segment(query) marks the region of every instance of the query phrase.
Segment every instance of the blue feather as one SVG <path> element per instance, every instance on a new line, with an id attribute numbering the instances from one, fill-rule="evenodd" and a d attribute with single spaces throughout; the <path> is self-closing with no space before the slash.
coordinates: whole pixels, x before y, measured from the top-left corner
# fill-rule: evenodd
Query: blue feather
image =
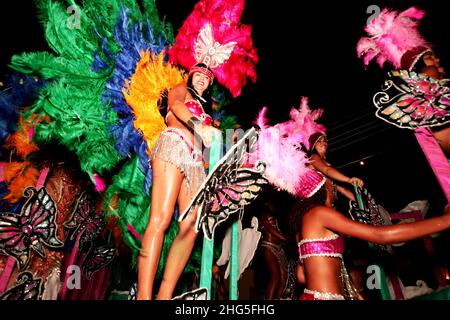
<path id="1" fill-rule="evenodd" d="M 31 106 L 37 98 L 40 90 L 44 85 L 44 81 L 34 77 L 22 74 L 13 73 L 6 77 L 5 84 L 6 89 L 0 92 L 0 146 L 2 146 L 9 135 L 15 131 L 21 109 L 26 106 Z"/>
<path id="2" fill-rule="evenodd" d="M 129 156 L 132 154 L 137 154 L 139 158 L 139 167 L 146 177 L 145 182 L 145 190 L 148 195 L 152 181 L 152 174 L 147 153 L 147 144 L 141 133 L 136 130 L 133 124 L 134 119 L 132 111 L 127 105 L 122 92 L 125 82 L 130 80 L 141 57 L 141 52 L 148 50 L 154 54 L 158 54 L 170 43 L 162 34 L 155 38 L 153 30 L 149 21 L 133 23 L 130 27 L 129 12 L 126 8 L 121 8 L 114 32 L 114 38 L 120 50 L 116 56 L 114 63 L 114 70 L 113 74 L 106 84 L 106 92 L 102 95 L 102 100 L 104 104 L 110 103 L 112 107 L 116 112 L 119 118 L 119 123 L 111 127 L 111 133 L 116 142 L 116 148 L 122 156 Z M 105 56 L 109 54 L 106 52 L 110 48 L 106 46 L 103 48 Z M 104 61 L 99 59 L 96 66 L 101 66 Z"/>

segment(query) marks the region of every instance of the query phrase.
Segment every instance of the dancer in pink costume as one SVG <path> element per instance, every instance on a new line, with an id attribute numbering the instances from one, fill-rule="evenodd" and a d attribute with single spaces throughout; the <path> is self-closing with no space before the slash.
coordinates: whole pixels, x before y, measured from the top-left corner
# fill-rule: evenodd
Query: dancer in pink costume
<path id="1" fill-rule="evenodd" d="M 366 67 L 374 58 L 381 68 L 387 61 L 397 70 L 390 74 L 390 78 L 387 82 L 393 80 L 397 84 L 396 78 L 406 85 L 402 87 L 402 91 L 398 98 L 394 97 L 386 103 L 381 99 L 377 102 L 376 95 L 374 100 L 376 105 L 379 109 L 376 114 L 380 118 L 399 127 L 414 129 L 428 127 L 444 151 L 450 155 L 450 128 L 448 124 L 450 120 L 450 91 L 444 68 L 440 65 L 440 61 L 430 43 L 423 38 L 418 29 L 420 20 L 425 16 L 425 11 L 412 7 L 404 11 L 400 12 L 384 8 L 381 13 L 370 21 L 365 27 L 368 37 L 362 37 L 357 44 L 357 54 L 363 60 Z M 380 98 L 387 97 L 383 93 Z"/>
<path id="2" fill-rule="evenodd" d="M 344 245 L 343 236 L 351 236 L 370 242 L 382 244 L 391 244 L 411 240 L 450 228 L 450 205 L 446 206 L 444 215 L 419 222 L 398 225 L 380 226 L 374 226 L 354 221 L 332 208 L 335 195 L 330 187 L 331 182 L 308 164 L 308 160 L 304 152 L 298 146 L 298 140 L 308 138 L 300 132 L 295 132 L 294 137 L 288 134 L 276 136 L 280 132 L 274 128 L 285 127 L 286 123 L 276 125 L 272 127 L 267 125 L 263 110 L 258 119 L 258 123 L 261 129 L 257 145 L 256 151 L 260 159 L 266 162 L 267 166 L 266 171 L 268 180 L 276 187 L 286 189 L 300 199 L 296 208 L 290 216 L 290 224 L 298 242 L 300 259 L 303 263 L 306 288 L 300 299 L 305 300 L 334 300 L 359 299 L 358 294 L 347 272 L 343 261 Z M 274 157 L 269 151 L 280 152 Z M 297 177 L 291 176 L 295 170 Z M 277 145 L 269 145 L 276 141 Z"/>

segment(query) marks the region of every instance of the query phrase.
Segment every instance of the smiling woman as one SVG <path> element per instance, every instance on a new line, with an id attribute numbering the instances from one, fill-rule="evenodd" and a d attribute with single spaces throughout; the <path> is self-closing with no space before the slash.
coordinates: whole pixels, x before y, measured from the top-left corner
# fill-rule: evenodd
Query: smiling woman
<path id="1" fill-rule="evenodd" d="M 139 275 L 138 282 L 138 299 L 151 299 L 154 279 L 156 274 L 166 231 L 170 224 L 176 203 L 181 213 L 185 210 L 206 177 L 204 170 L 201 145 L 194 138 L 194 133 L 198 134 L 205 146 L 209 147 L 212 137 L 218 130 L 211 126 L 211 118 L 205 111 L 203 107 L 211 104 L 210 95 L 210 88 L 214 79 L 212 71 L 203 64 L 197 64 L 191 68 L 187 84 L 182 83 L 174 87 L 168 94 L 168 111 L 165 120 L 168 127 L 161 133 L 153 149 L 151 166 L 153 170 L 152 202 L 149 222 L 142 241 L 140 256 L 138 260 Z M 197 208 L 195 211 L 179 224 L 179 232 L 172 244 L 165 267 L 163 278 L 158 295 L 158 299 L 170 299 L 176 284 L 189 258 L 197 236 L 194 226 L 197 216 Z"/>

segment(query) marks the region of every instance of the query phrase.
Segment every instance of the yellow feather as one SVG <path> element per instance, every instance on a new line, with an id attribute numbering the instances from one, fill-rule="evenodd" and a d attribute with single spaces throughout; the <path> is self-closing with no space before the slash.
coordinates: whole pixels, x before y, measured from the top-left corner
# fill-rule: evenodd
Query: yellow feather
<path id="1" fill-rule="evenodd" d="M 136 67 L 135 73 L 131 78 L 129 82 L 125 83 L 125 87 L 122 92 L 128 105 L 131 109 L 135 116 L 134 127 L 142 133 L 147 142 L 149 148 L 148 153 L 149 155 L 159 135 L 166 127 L 164 120 L 159 111 L 157 103 L 163 90 L 169 90 L 179 83 L 185 81 L 186 76 L 181 73 L 181 71 L 169 63 L 164 62 L 164 51 L 156 56 L 147 51 L 141 53 L 141 58 Z"/>

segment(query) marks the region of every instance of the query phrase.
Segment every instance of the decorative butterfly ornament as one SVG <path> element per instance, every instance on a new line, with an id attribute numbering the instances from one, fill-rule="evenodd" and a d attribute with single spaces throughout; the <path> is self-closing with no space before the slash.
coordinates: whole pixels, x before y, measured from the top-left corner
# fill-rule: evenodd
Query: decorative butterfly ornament
<path id="1" fill-rule="evenodd" d="M 84 247 L 88 243 L 92 243 L 94 239 L 96 239 L 106 225 L 106 223 L 103 214 L 97 213 L 93 209 L 92 202 L 85 191 L 80 196 L 74 211 L 71 216 L 69 220 L 64 223 L 64 226 L 69 229 L 74 229 L 70 239 L 72 240 L 78 236 L 80 236 L 80 247 Z"/>
<path id="2" fill-rule="evenodd" d="M 196 232 L 202 229 L 204 234 L 207 239 L 211 239 L 217 225 L 224 221 L 233 213 L 237 212 L 244 206 L 252 202 L 259 194 L 263 185 L 268 183 L 263 176 L 265 169 L 265 164 L 262 162 L 257 162 L 253 168 L 244 168 L 243 164 L 247 149 L 247 141 L 251 150 L 255 144 L 257 139 L 256 131 L 253 127 L 237 142 L 217 164 L 203 183 L 188 207 L 179 217 L 180 222 L 198 206 L 198 213 L 196 223 Z"/>
<path id="3" fill-rule="evenodd" d="M 22 208 L 20 214 L 7 213 L 0 213 L 0 251 L 15 258 L 17 261 L 19 270 L 22 271 L 27 267 L 30 261 L 30 249 L 36 252 L 40 257 L 45 258 L 45 254 L 44 245 L 51 248 L 61 248 L 63 244 L 57 237 L 57 226 L 55 222 L 57 210 L 54 202 L 43 186 L 38 191 L 33 187 L 28 187 L 24 192 L 24 196 L 29 198 Z"/>
<path id="4" fill-rule="evenodd" d="M 387 122 L 401 128 L 416 129 L 420 127 L 427 127 L 440 126 L 450 121 L 450 88 L 448 85 L 448 79 L 442 80 L 438 80 L 421 73 L 409 72 L 404 70 L 389 73 L 390 78 L 386 80 L 381 92 L 376 93 L 373 98 L 373 102 L 378 109 L 376 112 L 376 116 Z"/>
<path id="5" fill-rule="evenodd" d="M 40 300 L 41 297 L 42 287 L 41 285 L 42 279 L 38 278 L 34 278 L 32 272 L 23 272 L 17 276 L 16 285 L 7 291 L 1 296 L 0 295 L 0 300 Z"/>
<path id="6" fill-rule="evenodd" d="M 195 41 L 194 50 L 195 61 L 203 63 L 212 69 L 216 68 L 227 60 L 228 60 L 235 47 L 237 42 L 233 41 L 222 45 L 218 42 L 214 40 L 212 26 L 210 23 L 206 23 L 200 31 L 196 43 Z"/>
<path id="7" fill-rule="evenodd" d="M 375 200 L 366 188 L 362 188 L 357 187 L 356 191 L 360 198 L 361 199 L 363 208 L 360 208 L 356 201 L 350 201 L 349 213 L 352 219 L 369 225 L 378 226 L 388 225 L 391 224 L 390 217 L 383 214 Z M 386 251 L 392 252 L 392 248 L 391 246 L 376 244 L 377 247 Z"/>

